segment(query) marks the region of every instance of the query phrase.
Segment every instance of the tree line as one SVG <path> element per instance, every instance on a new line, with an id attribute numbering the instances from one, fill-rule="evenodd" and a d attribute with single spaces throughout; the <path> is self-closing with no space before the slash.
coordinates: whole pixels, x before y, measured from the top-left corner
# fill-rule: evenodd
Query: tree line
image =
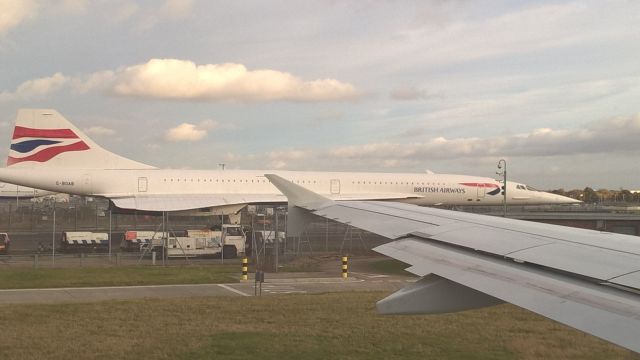
<path id="1" fill-rule="evenodd" d="M 552 190 L 549 192 L 556 194 L 565 196 L 580 200 L 586 203 L 610 203 L 614 202 L 631 203 L 640 203 L 640 192 L 633 192 L 629 190 L 623 189 L 618 190 L 602 189 L 595 190 L 590 187 L 586 187 L 583 189 L 575 189 L 567 191 L 561 188 L 561 189 Z"/>

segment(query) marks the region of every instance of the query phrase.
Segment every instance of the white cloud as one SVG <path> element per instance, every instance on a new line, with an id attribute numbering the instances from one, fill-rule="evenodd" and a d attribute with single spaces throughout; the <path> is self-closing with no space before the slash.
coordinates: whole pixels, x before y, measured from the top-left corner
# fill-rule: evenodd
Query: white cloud
<path id="1" fill-rule="evenodd" d="M 282 169 L 286 167 L 287 165 L 287 163 L 285 161 L 281 160 L 272 160 L 268 165 L 269 169 Z"/>
<path id="2" fill-rule="evenodd" d="M 640 3 L 632 1 L 606 2 L 572 1 L 574 2 L 546 3 L 527 3 L 505 11 L 498 6 L 494 10 L 473 2 L 466 2 L 466 10 L 456 9 L 445 22 L 424 21 L 418 28 L 415 23 L 405 24 L 403 29 L 392 31 L 394 42 L 389 44 L 384 53 L 370 59 L 378 63 L 386 63 L 390 66 L 403 69 L 416 67 L 425 68 L 471 62 L 485 59 L 531 53 L 560 48 L 578 47 L 589 43 L 593 44 L 617 41 L 634 41 L 633 37 L 640 29 L 640 25 L 633 14 L 638 13 Z M 377 54 L 379 43 L 370 43 L 366 53 Z M 426 12 L 434 12 L 433 6 L 426 5 Z"/>
<path id="3" fill-rule="evenodd" d="M 174 59 L 152 59 L 146 63 L 132 66 L 117 71 L 116 78 L 112 88 L 113 93 L 122 96 L 184 100 L 219 101 L 243 101 L 247 102 L 258 101 L 334 101 L 352 99 L 358 95 L 353 85 L 333 79 L 324 79 L 305 81 L 291 74 L 274 70 L 248 70 L 244 65 L 231 63 L 198 65 L 190 61 Z"/>
<path id="4" fill-rule="evenodd" d="M 283 151 L 272 151 L 267 153 L 267 158 L 274 160 L 298 160 L 303 159 L 309 156 L 309 152 L 302 150 L 287 150 Z"/>
<path id="5" fill-rule="evenodd" d="M 21 0 L 17 1 L 13 0 L 0 0 L 0 37 L 4 35 L 13 28 L 18 26 L 23 22 L 35 16 L 38 5 L 34 0 Z"/>
<path id="6" fill-rule="evenodd" d="M 569 81 L 565 83 L 527 87 L 522 90 L 505 90 L 499 89 L 491 93 L 478 93 L 477 87 L 467 84 L 465 90 L 459 85 L 446 91 L 458 94 L 435 104 L 423 118 L 424 124 L 445 124 L 454 123 L 459 126 L 465 124 L 476 124 L 481 121 L 487 121 L 494 125 L 502 125 L 509 126 L 509 122 L 519 118 L 538 119 L 548 114 L 556 115 L 561 112 L 574 112 L 573 117 L 577 117 L 582 107 L 588 107 L 590 112 L 606 109 L 610 103 L 619 103 L 616 97 L 635 97 L 640 91 L 640 77 L 634 76 L 625 76 L 606 79 L 594 79 L 586 81 Z"/>
<path id="7" fill-rule="evenodd" d="M 329 150 L 329 154 L 332 158 L 343 159 L 374 159 L 387 162 L 392 165 L 395 160 L 455 159 L 503 156 L 518 157 L 543 157 L 585 154 L 624 153 L 640 153 L 637 140 L 640 136 L 640 114 L 634 116 L 613 118 L 593 123 L 581 129 L 560 129 L 540 128 L 527 133 L 483 138 L 477 137 L 448 139 L 443 137 L 434 138 L 419 142 L 401 143 L 383 142 L 339 147 Z"/>
<path id="8" fill-rule="evenodd" d="M 71 81 L 69 78 L 58 72 L 51 76 L 47 77 L 39 78 L 26 81 L 19 85 L 15 92 L 10 92 L 4 91 L 0 93 L 0 100 L 8 101 L 17 100 L 25 100 L 42 97 L 50 93 L 55 92 L 63 88 Z"/>
<path id="9" fill-rule="evenodd" d="M 112 83 L 115 79 L 115 75 L 114 71 L 108 70 L 91 73 L 87 76 L 83 77 L 77 77 L 73 79 L 72 84 L 73 90 L 77 93 L 82 94 L 94 90 L 98 89 L 103 90 Z"/>
<path id="10" fill-rule="evenodd" d="M 84 129 L 84 131 L 87 135 L 104 136 L 108 136 L 115 135 L 115 130 L 108 128 L 100 126 L 94 126 Z"/>
<path id="11" fill-rule="evenodd" d="M 226 128 L 227 127 L 214 120 L 206 119 L 197 124 L 183 123 L 164 132 L 164 139 L 168 141 L 175 142 L 189 141 L 192 142 L 199 141 L 205 138 L 211 130 Z"/>
<path id="12" fill-rule="evenodd" d="M 291 149 L 293 150 L 271 151 L 259 157 L 262 158 L 260 162 L 262 163 L 266 163 L 269 169 L 283 169 L 287 167 L 292 163 L 297 164 L 301 161 L 313 157 L 313 153 L 307 150 L 303 150 Z"/>
<path id="13" fill-rule="evenodd" d="M 165 134 L 165 139 L 169 141 L 175 142 L 186 141 L 198 141 L 202 139 L 207 135 L 207 131 L 203 129 L 198 129 L 195 124 L 183 123 L 176 127 L 168 130 Z"/>
<path id="14" fill-rule="evenodd" d="M 41 13 L 54 14 L 63 14 L 80 15 L 86 13 L 88 5 L 87 0 L 69 0 L 49 1 L 27 0 L 0 0 L 0 38 L 14 28 L 29 20 L 39 17 Z"/>
<path id="15" fill-rule="evenodd" d="M 77 93 L 84 93 L 95 90 L 103 90 L 119 96 L 196 101 L 233 101 L 246 102 L 279 101 L 313 102 L 350 100 L 357 97 L 358 93 L 353 85 L 333 79 L 322 79 L 305 81 L 289 73 L 266 69 L 258 70 L 248 70 L 244 65 L 231 63 L 198 65 L 190 61 L 174 59 L 151 59 L 147 63 L 111 70 L 98 71 L 84 76 L 68 77 L 60 73 L 48 77 L 25 81 L 14 93 L 5 91 L 0 94 L 0 100 L 24 99 L 51 93 L 68 85 Z"/>

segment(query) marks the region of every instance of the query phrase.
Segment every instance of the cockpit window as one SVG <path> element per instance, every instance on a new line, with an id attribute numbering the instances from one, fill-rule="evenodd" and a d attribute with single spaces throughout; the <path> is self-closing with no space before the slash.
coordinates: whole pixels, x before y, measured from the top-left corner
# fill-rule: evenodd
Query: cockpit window
<path id="1" fill-rule="evenodd" d="M 517 189 L 526 190 L 526 187 L 523 185 L 517 185 Z"/>
<path id="2" fill-rule="evenodd" d="M 530 186 L 526 186 L 526 189 L 530 191 L 540 191 Z"/>

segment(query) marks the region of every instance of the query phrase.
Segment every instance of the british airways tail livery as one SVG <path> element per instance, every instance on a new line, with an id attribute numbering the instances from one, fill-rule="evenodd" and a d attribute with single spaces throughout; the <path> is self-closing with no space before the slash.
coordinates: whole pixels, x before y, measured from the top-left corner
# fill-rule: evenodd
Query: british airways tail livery
<path id="1" fill-rule="evenodd" d="M 160 169 L 122 157 L 102 148 L 55 110 L 43 109 L 20 109 L 18 114 L 12 138 L 6 168 L 0 168 L 0 181 L 52 191 L 79 195 L 100 196 L 110 199 L 119 208 L 152 211 L 173 211 L 203 208 L 214 208 L 223 213 L 235 212 L 247 204 L 272 203 L 285 203 L 286 199 L 263 174 L 273 173 L 313 191 L 335 200 L 387 200 L 424 205 L 489 205 L 502 203 L 501 183 L 491 178 L 460 175 L 403 173 L 308 172 L 261 170 L 183 170 Z M 555 204 L 580 202 L 570 198 L 535 190 L 525 185 L 509 182 L 507 186 L 508 204 Z"/>
<path id="2" fill-rule="evenodd" d="M 18 114 L 11 142 L 10 152 L 7 161 L 7 166 L 25 168 L 45 168 L 96 169 L 152 169 L 153 167 L 133 161 L 107 151 L 94 142 L 80 130 L 54 110 L 43 110 L 21 109 Z"/>

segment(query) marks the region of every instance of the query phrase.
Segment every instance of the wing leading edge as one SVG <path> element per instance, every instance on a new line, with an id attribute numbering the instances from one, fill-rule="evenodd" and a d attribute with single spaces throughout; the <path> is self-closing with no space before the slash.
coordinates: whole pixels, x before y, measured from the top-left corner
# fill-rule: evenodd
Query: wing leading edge
<path id="1" fill-rule="evenodd" d="M 406 204 L 365 201 L 337 202 L 320 196 L 275 175 L 267 175 L 270 181 L 289 198 L 289 230 L 291 235 L 299 234 L 316 215 L 354 226 L 386 237 L 393 241 L 373 249 L 411 265 L 407 270 L 422 277 L 419 281 L 378 302 L 378 311 L 387 314 L 442 313 L 489 306 L 502 302 L 508 302 L 606 340 L 636 352 L 640 352 L 640 242 L 637 237 L 593 231 L 415 206 Z"/>

